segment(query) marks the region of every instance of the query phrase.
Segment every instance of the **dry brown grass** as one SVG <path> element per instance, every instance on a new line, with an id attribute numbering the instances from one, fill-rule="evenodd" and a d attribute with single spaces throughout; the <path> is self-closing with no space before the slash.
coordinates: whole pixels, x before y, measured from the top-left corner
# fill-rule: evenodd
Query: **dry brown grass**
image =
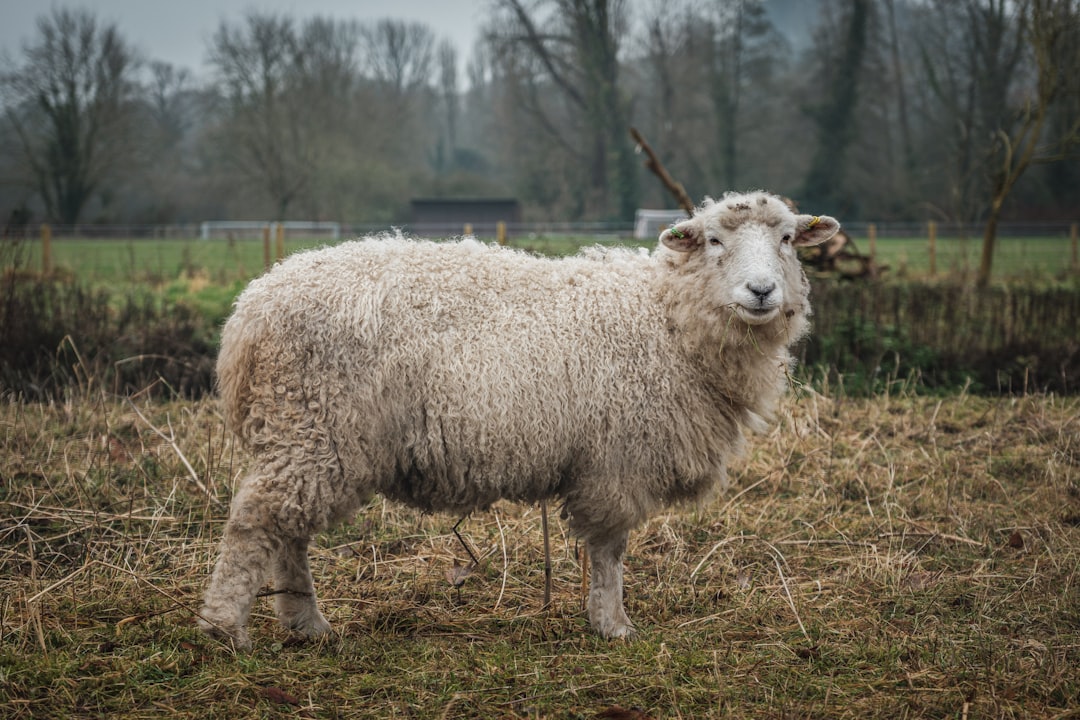
<path id="1" fill-rule="evenodd" d="M 6 717 L 210 717 L 271 716 L 431 718 L 590 718 L 610 705 L 638 706 L 658 718 L 749 717 L 1076 717 L 1080 699 L 1080 402 L 1076 398 L 886 397 L 848 401 L 807 394 L 787 401 L 777 430 L 757 438 L 728 490 L 706 506 L 667 513 L 632 535 L 627 564 L 627 605 L 641 632 L 630 642 L 606 642 L 589 633 L 581 607 L 577 545 L 552 511 L 553 606 L 543 610 L 543 552 L 538 508 L 506 505 L 468 519 L 461 527 L 485 560 L 458 592 L 445 575 L 467 556 L 450 531 L 456 518 L 422 515 L 378 500 L 351 524 L 321 536 L 312 558 L 323 609 L 337 634 L 314 643 L 297 643 L 277 626 L 268 600 L 260 601 L 252 621 L 253 653 L 237 655 L 196 633 L 193 621 L 226 512 L 229 488 L 243 465 L 212 402 L 156 404 L 87 397 L 50 405 L 8 402 L 0 407 L 0 711 Z"/>

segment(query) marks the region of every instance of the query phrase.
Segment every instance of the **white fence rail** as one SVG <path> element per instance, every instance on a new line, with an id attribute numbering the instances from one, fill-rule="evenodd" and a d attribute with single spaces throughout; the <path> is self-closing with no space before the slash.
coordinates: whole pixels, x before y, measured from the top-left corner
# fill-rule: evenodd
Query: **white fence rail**
<path id="1" fill-rule="evenodd" d="M 281 222 L 249 221 L 205 221 L 200 224 L 199 238 L 206 240 L 219 237 L 260 237 L 267 229 L 276 232 L 275 228 L 279 226 L 283 227 L 286 233 L 308 237 L 329 237 L 335 240 L 341 239 L 341 224 L 337 222 L 321 221 L 285 221 Z"/>

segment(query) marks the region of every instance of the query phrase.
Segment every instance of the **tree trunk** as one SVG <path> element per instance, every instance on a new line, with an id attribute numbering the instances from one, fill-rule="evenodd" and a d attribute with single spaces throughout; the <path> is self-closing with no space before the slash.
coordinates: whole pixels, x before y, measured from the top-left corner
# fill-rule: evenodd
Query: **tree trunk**
<path id="1" fill-rule="evenodd" d="M 992 270 L 992 266 L 997 230 L 1000 218 L 1004 195 L 999 194 L 994 196 L 984 230 L 980 263 L 975 285 L 980 289 L 986 288 L 989 284 Z"/>
<path id="2" fill-rule="evenodd" d="M 830 78 L 830 86 L 822 91 L 827 94 L 821 107 L 814 112 L 813 119 L 817 129 L 817 142 L 804 183 L 802 198 L 809 205 L 835 211 L 848 203 L 848 194 L 845 186 L 846 154 L 856 138 L 856 106 L 858 101 L 859 77 L 863 66 L 871 8 L 869 0 L 852 0 L 852 8 L 848 21 L 845 39 L 835 77 Z"/>

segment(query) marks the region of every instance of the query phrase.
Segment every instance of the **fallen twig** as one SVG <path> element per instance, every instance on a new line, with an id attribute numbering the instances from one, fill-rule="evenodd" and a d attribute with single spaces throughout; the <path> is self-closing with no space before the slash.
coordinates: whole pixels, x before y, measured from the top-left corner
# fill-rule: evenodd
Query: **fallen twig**
<path id="1" fill-rule="evenodd" d="M 497 510 L 494 514 L 500 537 L 500 546 L 502 551 L 503 561 L 502 581 L 499 594 L 492 610 L 497 609 L 500 605 L 504 595 L 507 583 L 508 569 L 508 556 L 506 547 L 504 530 L 500 519 Z"/>
<path id="2" fill-rule="evenodd" d="M 544 576 L 545 580 L 544 591 L 543 608 L 547 609 L 551 603 L 552 583 L 552 569 L 550 549 L 548 516 L 547 511 L 546 501 L 541 500 L 540 503 L 543 537 L 544 557 Z"/>

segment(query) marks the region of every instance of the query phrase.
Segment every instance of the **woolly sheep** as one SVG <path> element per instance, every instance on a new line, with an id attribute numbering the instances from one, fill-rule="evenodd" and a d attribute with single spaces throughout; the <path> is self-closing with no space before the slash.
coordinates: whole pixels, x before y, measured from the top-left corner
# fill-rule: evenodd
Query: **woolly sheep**
<path id="1" fill-rule="evenodd" d="M 331 629 L 318 609 L 306 551 L 313 534 L 352 516 L 374 493 L 429 511 L 465 514 L 504 499 L 527 502 L 560 497 L 572 531 L 584 539 L 593 562 L 588 616 L 593 629 L 610 639 L 634 632 L 622 604 L 623 556 L 629 532 L 662 507 L 701 499 L 724 482 L 727 461 L 741 449 L 745 429 L 760 428 L 776 406 L 792 361 L 788 348 L 808 330 L 808 285 L 794 247 L 822 243 L 840 228 L 834 218 L 794 214 L 774 195 L 758 192 L 705 200 L 692 217 L 663 232 L 653 254 L 599 248 L 566 259 L 542 259 L 468 239 L 446 244 L 386 235 L 294 255 L 246 288 L 224 328 L 216 373 L 228 423 L 254 460 L 238 486 L 198 623 L 208 633 L 248 648 L 247 620 L 258 589 L 272 572 L 277 616 L 284 626 L 309 637 Z"/>

